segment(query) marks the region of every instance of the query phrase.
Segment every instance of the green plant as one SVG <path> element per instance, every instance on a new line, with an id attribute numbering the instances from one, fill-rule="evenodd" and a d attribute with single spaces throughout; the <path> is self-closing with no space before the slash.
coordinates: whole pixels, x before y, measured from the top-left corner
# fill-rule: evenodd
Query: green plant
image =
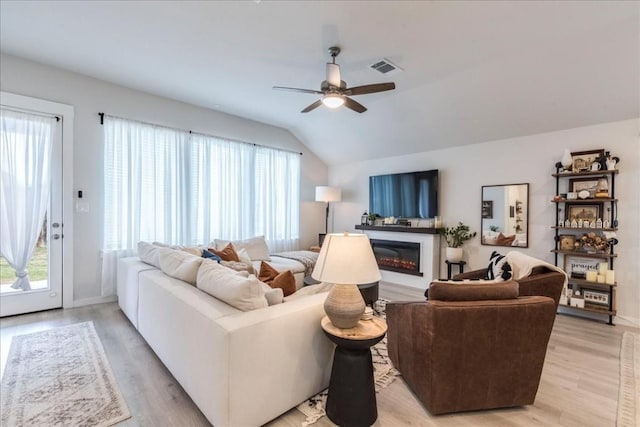
<path id="1" fill-rule="evenodd" d="M 477 232 L 470 233 L 469 227 L 465 225 L 460 221 L 456 227 L 444 228 L 439 229 L 439 234 L 443 236 L 446 241 L 448 246 L 452 248 L 457 248 L 462 246 L 464 242 L 471 239 L 477 235 Z"/>
<path id="2" fill-rule="evenodd" d="M 371 221 L 373 222 L 374 221 L 378 218 L 378 215 L 374 213 L 370 213 L 367 218 Z"/>
<path id="3" fill-rule="evenodd" d="M 494 232 L 498 232 L 499 231 L 499 227 L 495 225 L 493 225 L 489 227 L 490 231 Z"/>

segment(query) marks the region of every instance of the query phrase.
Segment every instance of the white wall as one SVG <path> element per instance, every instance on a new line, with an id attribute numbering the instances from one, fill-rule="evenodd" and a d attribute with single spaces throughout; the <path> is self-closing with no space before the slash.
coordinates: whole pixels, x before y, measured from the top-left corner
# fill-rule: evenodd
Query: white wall
<path id="1" fill-rule="evenodd" d="M 74 179 L 73 188 L 84 190 L 84 199 L 91 206 L 88 214 L 74 214 L 74 299 L 77 304 L 100 301 L 100 260 L 99 255 L 102 243 L 103 209 L 102 201 L 103 169 L 103 131 L 97 113 L 102 112 L 128 118 L 291 150 L 303 153 L 301 165 L 301 202 L 300 215 L 301 247 L 305 248 L 317 243 L 317 233 L 324 231 L 324 205 L 314 201 L 315 195 L 315 185 L 327 185 L 327 167 L 287 130 L 226 114 L 159 97 L 74 73 L 3 54 L 0 58 L 0 88 L 4 91 L 72 105 L 75 109 Z"/>
<path id="2" fill-rule="evenodd" d="M 639 120 L 627 120 L 574 129 L 407 155 L 329 167 L 329 184 L 343 188 L 343 201 L 335 204 L 335 230 L 354 230 L 354 225 L 359 223 L 361 213 L 368 208 L 368 177 L 372 175 L 419 170 L 440 169 L 440 212 L 446 225 L 453 225 L 459 221 L 468 224 L 473 231 L 480 231 L 481 213 L 481 185 L 530 183 L 529 218 L 529 248 L 520 250 L 530 255 L 553 263 L 553 231 L 550 227 L 554 220 L 554 205 L 550 201 L 555 192 L 554 164 L 560 160 L 565 147 L 575 151 L 603 148 L 620 157 L 619 174 L 616 178 L 616 196 L 619 200 L 619 245 L 615 246 L 619 256 L 615 261 L 616 278 L 618 282 L 617 308 L 619 317 L 640 324 L 640 250 L 640 165 Z M 494 247 L 479 245 L 481 240 L 477 237 L 464 245 L 468 269 L 484 268 Z M 441 265 L 440 277 L 446 277 L 445 265 Z"/>

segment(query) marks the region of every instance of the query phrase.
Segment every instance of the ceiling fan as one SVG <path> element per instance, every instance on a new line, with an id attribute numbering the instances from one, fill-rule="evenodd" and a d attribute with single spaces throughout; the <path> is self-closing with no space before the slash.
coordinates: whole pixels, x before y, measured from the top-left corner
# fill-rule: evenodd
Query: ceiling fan
<path id="1" fill-rule="evenodd" d="M 359 113 L 367 111 L 366 107 L 349 97 L 350 96 L 361 95 L 386 91 L 395 89 L 395 83 L 382 83 L 358 86 L 347 89 L 346 83 L 341 78 L 339 65 L 335 63 L 335 59 L 342 49 L 334 46 L 329 48 L 328 51 L 332 58 L 332 62 L 326 64 L 326 80 L 322 81 L 320 91 L 316 90 L 275 86 L 272 88 L 278 90 L 285 90 L 322 95 L 321 99 L 318 100 L 301 111 L 303 114 L 311 111 L 322 105 L 335 109 L 344 105 L 346 107 Z"/>

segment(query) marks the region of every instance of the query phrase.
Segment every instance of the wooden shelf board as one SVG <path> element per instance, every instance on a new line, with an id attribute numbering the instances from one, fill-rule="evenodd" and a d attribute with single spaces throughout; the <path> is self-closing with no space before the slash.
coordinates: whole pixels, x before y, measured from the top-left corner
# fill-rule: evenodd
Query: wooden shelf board
<path id="1" fill-rule="evenodd" d="M 555 200 L 551 200 L 551 203 L 559 204 L 559 203 L 582 204 L 592 204 L 595 202 L 618 202 L 618 198 L 591 198 L 587 199 L 573 199 L 571 200 L 567 199 Z"/>
<path id="2" fill-rule="evenodd" d="M 600 314 L 606 315 L 610 315 L 615 316 L 617 312 L 616 310 L 610 311 L 606 308 L 603 307 L 602 309 L 598 308 L 593 308 L 593 306 L 591 305 L 587 307 L 586 305 L 584 308 L 575 307 L 568 305 L 560 304 L 559 307 L 569 308 L 574 310 L 583 311 Z"/>
<path id="3" fill-rule="evenodd" d="M 570 172 L 556 173 L 552 174 L 553 177 L 565 178 L 578 177 L 583 177 L 603 175 L 611 175 L 620 173 L 618 169 L 612 170 L 605 170 L 593 171 L 574 173 Z"/>
<path id="4" fill-rule="evenodd" d="M 403 232 L 425 234 L 439 234 L 439 229 L 435 228 L 415 227 L 396 225 L 377 226 L 363 225 L 355 225 L 355 229 L 360 230 L 365 230 L 393 232 Z"/>
<path id="5" fill-rule="evenodd" d="M 590 253 L 584 252 L 571 251 L 555 250 L 551 250 L 552 253 L 556 253 L 564 255 L 579 257 L 594 258 L 605 259 L 616 258 L 617 254 Z"/>
<path id="6" fill-rule="evenodd" d="M 617 287 L 617 282 L 613 284 L 609 284 L 589 281 L 582 279 L 572 278 L 568 278 L 569 283 L 576 284 L 580 286 L 580 287 L 596 289 L 597 290 L 603 290 L 608 291 L 610 287 Z"/>
<path id="7" fill-rule="evenodd" d="M 556 229 L 560 229 L 574 231 L 586 230 L 591 231 L 616 231 L 619 229 L 617 228 L 601 228 L 581 227 L 568 227 L 552 226 L 549 228 Z"/>

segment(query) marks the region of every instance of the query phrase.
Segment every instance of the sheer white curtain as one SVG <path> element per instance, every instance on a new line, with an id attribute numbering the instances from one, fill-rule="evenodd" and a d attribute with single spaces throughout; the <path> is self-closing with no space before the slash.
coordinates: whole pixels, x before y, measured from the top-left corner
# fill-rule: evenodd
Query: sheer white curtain
<path id="1" fill-rule="evenodd" d="M 17 278 L 12 287 L 16 289 L 31 290 L 26 267 L 33 254 L 47 210 L 50 190 L 50 176 L 52 143 L 56 121 L 55 117 L 48 117 L 1 109 L 0 116 L 0 253 L 14 270 Z"/>
<path id="2" fill-rule="evenodd" d="M 187 245 L 207 244 L 215 238 L 242 239 L 264 234 L 272 252 L 297 249 L 299 237 L 299 198 L 300 154 L 147 124 L 105 116 L 105 216 L 102 285 L 103 295 L 114 294 L 117 261 L 118 257 L 133 255 L 140 240 Z"/>
<path id="3" fill-rule="evenodd" d="M 138 241 L 159 241 L 172 244 L 181 244 L 188 241 L 188 199 L 186 154 L 188 133 L 158 126 L 105 116 L 104 130 L 105 138 L 104 161 L 104 202 L 105 206 L 102 281 L 102 296 L 114 294 L 118 257 L 134 255 Z"/>

